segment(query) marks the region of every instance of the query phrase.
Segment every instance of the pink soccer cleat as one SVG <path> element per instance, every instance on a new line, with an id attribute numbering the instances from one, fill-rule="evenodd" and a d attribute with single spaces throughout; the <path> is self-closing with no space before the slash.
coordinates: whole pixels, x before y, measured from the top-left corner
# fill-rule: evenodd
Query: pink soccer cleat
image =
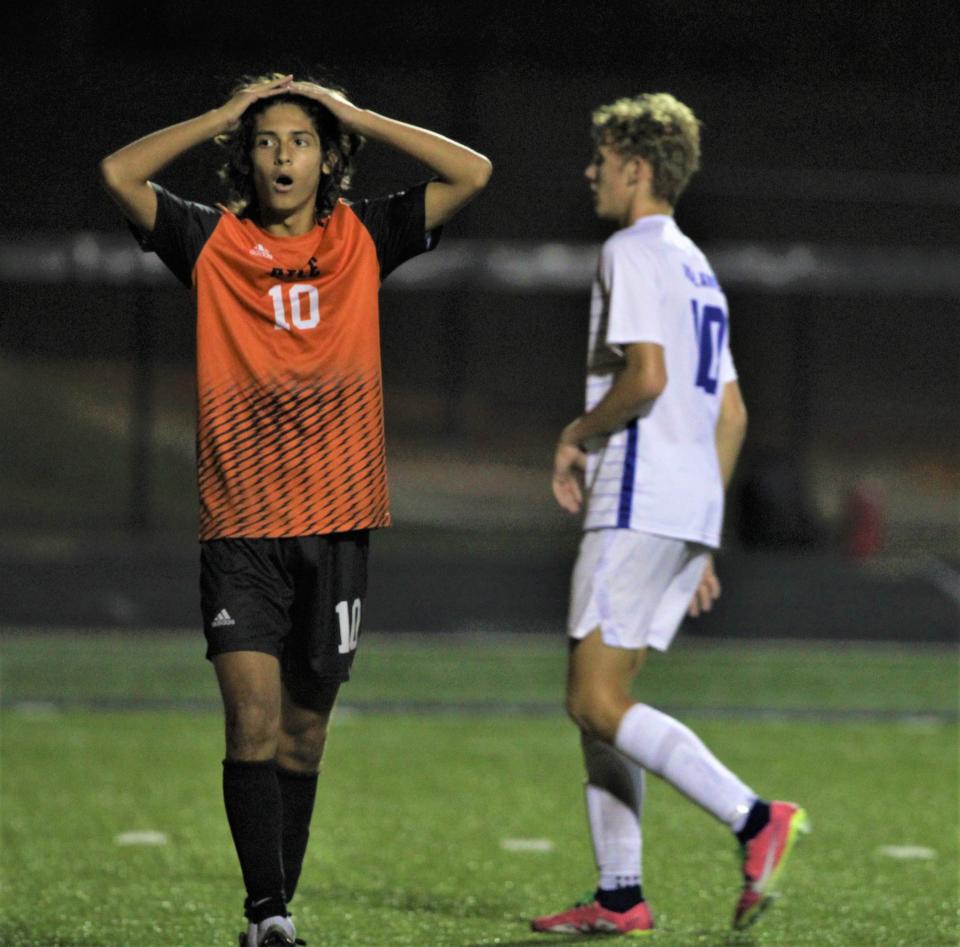
<path id="1" fill-rule="evenodd" d="M 733 927 L 741 930 L 753 923 L 772 902 L 775 886 L 780 877 L 799 834 L 810 832 L 810 823 L 806 811 L 792 803 L 774 801 L 770 803 L 770 819 L 766 826 L 743 847 L 743 864 L 744 884 L 742 892 L 735 908 Z"/>
<path id="2" fill-rule="evenodd" d="M 637 936 L 652 932 L 654 928 L 652 916 L 646 902 L 642 901 L 626 912 L 616 912 L 605 909 L 595 899 L 593 901 L 579 903 L 572 908 L 557 914 L 539 917 L 530 922 L 533 931 L 545 933 L 587 934 L 604 933 Z"/>

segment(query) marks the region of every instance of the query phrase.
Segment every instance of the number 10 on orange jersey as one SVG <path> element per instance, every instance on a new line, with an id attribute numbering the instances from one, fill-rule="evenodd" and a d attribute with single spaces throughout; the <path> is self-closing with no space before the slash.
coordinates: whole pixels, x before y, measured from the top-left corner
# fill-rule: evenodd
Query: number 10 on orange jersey
<path id="1" fill-rule="evenodd" d="M 291 327 L 299 329 L 311 329 L 317 326 L 320 320 L 319 303 L 319 295 L 316 287 L 310 284 L 298 283 L 288 287 L 287 294 L 289 303 L 290 321 L 287 317 L 287 306 L 284 297 L 285 286 L 281 284 L 274 285 L 269 291 L 274 307 L 275 329 L 291 331 Z M 307 298 L 306 314 L 302 303 L 303 297 Z"/>

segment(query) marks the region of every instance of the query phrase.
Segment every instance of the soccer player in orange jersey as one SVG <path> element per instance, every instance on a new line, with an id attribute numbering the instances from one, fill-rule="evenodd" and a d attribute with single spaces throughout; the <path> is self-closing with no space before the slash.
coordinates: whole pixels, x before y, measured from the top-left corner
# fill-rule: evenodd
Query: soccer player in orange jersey
<path id="1" fill-rule="evenodd" d="M 299 943 L 288 910 L 300 876 L 329 719 L 340 684 L 347 679 L 357 646 L 366 582 L 368 530 L 389 525 L 384 453 L 378 307 L 379 282 L 397 265 L 436 246 L 442 225 L 486 186 L 492 169 L 488 158 L 440 135 L 356 107 L 338 90 L 276 74 L 244 83 L 218 108 L 133 142 L 102 161 L 103 184 L 128 218 L 145 250 L 154 251 L 193 294 L 197 313 L 198 471 L 200 499 L 201 581 L 204 630 L 225 707 L 224 803 L 245 883 L 247 931 L 240 935 L 240 947 L 274 947 Z M 434 179 L 381 199 L 348 203 L 341 195 L 349 186 L 355 155 L 364 139 L 380 142 L 423 162 Z M 228 206 L 216 208 L 185 201 L 153 182 L 153 177 L 184 152 L 214 138 L 228 150 L 224 177 L 233 189 Z"/>

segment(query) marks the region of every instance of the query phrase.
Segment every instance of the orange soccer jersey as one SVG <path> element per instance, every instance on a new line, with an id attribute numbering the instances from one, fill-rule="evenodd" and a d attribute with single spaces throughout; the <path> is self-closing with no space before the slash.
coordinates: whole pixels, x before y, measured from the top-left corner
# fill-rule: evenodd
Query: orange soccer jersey
<path id="1" fill-rule="evenodd" d="M 154 232 L 142 241 L 144 249 L 155 250 L 182 282 L 194 289 L 197 311 L 198 478 L 201 506 L 200 539 L 304 536 L 386 526 L 390 522 L 386 479 L 380 358 L 378 296 L 381 279 L 403 261 L 434 246 L 436 235 L 424 233 L 424 189 L 423 185 L 387 198 L 353 204 L 339 201 L 331 215 L 302 237 L 273 237 L 251 221 L 222 210 L 186 202 L 158 187 L 158 215 Z"/>

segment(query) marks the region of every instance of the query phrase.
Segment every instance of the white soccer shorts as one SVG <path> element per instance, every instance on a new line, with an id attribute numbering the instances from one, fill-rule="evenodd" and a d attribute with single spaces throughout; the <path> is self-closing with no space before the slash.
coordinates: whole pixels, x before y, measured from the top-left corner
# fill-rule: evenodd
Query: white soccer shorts
<path id="1" fill-rule="evenodd" d="M 629 529 L 606 528 L 584 532 L 573 575 L 568 631 L 570 637 L 580 640 L 599 627 L 605 645 L 627 649 L 655 648 L 664 652 L 669 647 L 697 588 L 711 550 L 704 545 Z"/>

